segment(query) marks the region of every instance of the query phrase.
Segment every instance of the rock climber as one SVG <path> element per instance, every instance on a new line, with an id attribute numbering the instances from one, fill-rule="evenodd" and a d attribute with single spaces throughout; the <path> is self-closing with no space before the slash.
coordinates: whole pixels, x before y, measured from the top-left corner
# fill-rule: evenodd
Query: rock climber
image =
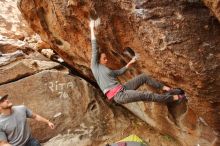
<path id="1" fill-rule="evenodd" d="M 32 137 L 30 128 L 27 122 L 27 118 L 29 118 L 42 122 L 46 123 L 51 129 L 54 129 L 55 127 L 53 123 L 41 116 L 35 113 L 34 113 L 29 109 L 23 105 L 15 106 L 13 106 L 13 103 L 9 101 L 8 96 L 9 95 L 0 95 L 0 114 L 1 112 L 0 119 L 0 146 L 40 146 L 40 144 L 38 140 L 33 137 Z"/>
<path id="2" fill-rule="evenodd" d="M 185 97 L 182 89 L 173 90 L 169 87 L 164 85 L 163 84 L 158 82 L 149 76 L 145 74 L 141 74 L 130 80 L 124 84 L 122 84 L 117 80 L 117 76 L 119 76 L 126 72 L 126 71 L 132 64 L 136 62 L 136 57 L 133 57 L 125 66 L 118 70 L 113 70 L 109 68 L 106 66 L 108 61 L 106 54 L 103 52 L 99 52 L 97 48 L 96 38 L 94 32 L 95 22 L 94 20 L 90 20 L 91 41 L 92 47 L 91 69 L 94 76 L 97 82 L 103 93 L 107 96 L 108 100 L 113 100 L 117 103 L 122 104 L 133 102 L 141 101 L 164 102 L 171 102 L 181 100 Z M 139 87 L 145 83 L 152 86 L 153 87 L 164 90 L 165 91 L 170 91 L 165 94 L 160 94 L 152 93 L 144 91 L 141 91 L 135 90 Z"/>

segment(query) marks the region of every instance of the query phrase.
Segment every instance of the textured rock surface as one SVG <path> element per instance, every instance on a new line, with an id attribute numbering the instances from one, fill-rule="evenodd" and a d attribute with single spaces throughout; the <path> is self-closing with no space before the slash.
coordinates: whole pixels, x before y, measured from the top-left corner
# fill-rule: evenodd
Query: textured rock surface
<path id="1" fill-rule="evenodd" d="M 168 133 L 175 137 L 185 145 L 194 145 L 205 139 L 210 145 L 214 145 L 216 136 L 214 130 L 219 135 L 220 130 L 219 101 L 219 72 L 220 24 L 213 16 L 209 15 L 210 11 L 199 1 L 168 1 L 164 0 L 146 1 L 138 1 L 140 0 L 128 1 L 123 0 L 117 1 L 103 1 L 99 0 L 93 1 L 88 1 L 68 0 L 62 2 L 57 0 L 49 1 L 36 1 L 20 0 L 19 7 L 23 15 L 33 30 L 39 34 L 44 41 L 48 42 L 59 55 L 70 65 L 86 76 L 91 77 L 91 73 L 89 68 L 91 51 L 90 36 L 88 25 L 90 11 L 95 9 L 102 22 L 98 30 L 97 36 L 100 48 L 108 54 L 110 60 L 115 60 L 108 65 L 112 68 L 119 68 L 127 63 L 130 58 L 123 53 L 123 48 L 128 46 L 132 48 L 135 52 L 140 54 L 140 59 L 133 69 L 124 76 L 121 80 L 122 82 L 141 72 L 152 74 L 156 78 L 171 86 L 176 86 L 184 88 L 190 97 L 186 113 L 183 107 L 178 114 L 172 111 L 169 113 L 165 105 L 149 104 L 142 105 L 137 105 L 138 110 L 134 105 L 128 108 L 140 116 L 144 112 L 144 119 L 153 126 L 158 127 L 163 132 Z M 198 118 L 202 121 L 213 128 L 208 130 L 212 132 L 204 133 L 207 129 L 199 126 Z M 171 107 L 169 109 L 175 109 L 179 107 Z"/>
<path id="2" fill-rule="evenodd" d="M 92 143 L 91 139 L 87 138 L 82 138 L 84 139 L 80 138 L 80 136 L 79 135 L 75 135 L 71 134 L 72 135 L 65 135 L 63 136 L 59 135 L 55 137 L 49 141 L 45 144 L 43 145 L 46 146 L 62 145 L 69 146 L 76 145 L 83 146 L 87 146 L 92 145 Z"/>
<path id="3" fill-rule="evenodd" d="M 19 59 L 24 58 L 24 53 L 21 51 L 16 51 L 12 53 L 2 54 L 1 53 L 0 60 L 0 66 L 3 66 L 8 64 L 14 61 Z"/>
<path id="4" fill-rule="evenodd" d="M 21 39 L 28 35 L 33 34 L 33 32 L 27 25 L 27 24 L 21 15 L 21 13 L 18 8 L 17 5 L 17 1 L 15 0 L 1 0 L 0 3 L 0 8 L 1 6 L 0 13 L 0 34 L 13 38 L 17 38 Z"/>
<path id="5" fill-rule="evenodd" d="M 218 19 L 220 22 L 220 1 L 218 0 L 203 0 L 203 1 L 207 6 L 207 8 L 208 6 L 215 15 Z"/>
<path id="6" fill-rule="evenodd" d="M 16 50 L 20 50 L 29 44 L 26 43 L 26 42 L 14 39 L 12 39 L 2 35 L 0 35 L 0 47 L 1 47 L 0 49 L 0 53 L 4 53 L 2 54 L 8 53 L 12 53 L 16 51 Z"/>
<path id="7" fill-rule="evenodd" d="M 31 75 L 35 73 L 43 70 L 55 68 L 60 66 L 59 64 L 51 61 L 43 61 L 28 59 L 23 59 L 23 60 L 15 62 L 16 63 L 11 63 L 11 64 L 7 66 L 2 66 L 4 67 L 0 68 L 0 74 L 5 77 L 4 78 L 0 78 L 0 85 L 3 84 L 16 80 L 20 79 L 18 78 L 23 78 L 23 77 Z"/>
<path id="8" fill-rule="evenodd" d="M 15 82 L 7 84 L 0 86 L 0 93 L 8 93 L 15 104 L 23 104 L 30 108 L 34 111 L 48 118 L 56 124 L 56 130 L 50 130 L 46 125 L 33 122 L 33 126 L 32 130 L 35 135 L 41 140 L 45 140 L 61 133 L 70 133 L 75 127 L 79 125 L 83 125 L 93 132 L 104 135 L 107 129 L 105 127 L 106 119 L 110 122 L 111 114 L 111 110 L 99 99 L 101 99 L 97 92 L 92 92 L 95 90 L 84 81 L 79 78 L 75 78 L 65 73 L 60 72 L 50 70 L 52 71 L 44 71 Z"/>

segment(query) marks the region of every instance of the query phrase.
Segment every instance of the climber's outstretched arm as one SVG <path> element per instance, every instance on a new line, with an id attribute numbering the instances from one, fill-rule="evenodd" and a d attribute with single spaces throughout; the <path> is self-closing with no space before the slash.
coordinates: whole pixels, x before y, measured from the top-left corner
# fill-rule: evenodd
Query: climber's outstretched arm
<path id="1" fill-rule="evenodd" d="M 91 68 L 95 68 L 93 67 L 98 65 L 98 51 L 97 46 L 96 39 L 94 31 L 94 25 L 95 27 L 94 23 L 95 24 L 94 20 L 90 20 L 90 25 L 91 37 L 92 51 L 91 66 Z"/>
<path id="2" fill-rule="evenodd" d="M 136 62 L 136 58 L 133 57 L 129 62 L 130 63 L 126 63 L 128 64 L 122 68 L 118 70 L 114 70 L 113 72 L 115 76 L 118 76 L 124 74 L 129 67 L 134 63 Z"/>
<path id="3" fill-rule="evenodd" d="M 90 22 L 90 26 L 91 36 L 91 40 L 96 40 L 96 38 L 94 33 L 95 21 L 91 19 Z"/>
<path id="4" fill-rule="evenodd" d="M 126 66 L 125 66 L 120 69 L 111 71 L 113 72 L 115 77 L 119 76 L 120 75 L 121 75 L 126 72 L 127 68 Z"/>
<path id="5" fill-rule="evenodd" d="M 128 64 L 124 67 L 128 68 L 133 64 L 135 63 L 137 59 L 134 57 L 128 62 Z"/>

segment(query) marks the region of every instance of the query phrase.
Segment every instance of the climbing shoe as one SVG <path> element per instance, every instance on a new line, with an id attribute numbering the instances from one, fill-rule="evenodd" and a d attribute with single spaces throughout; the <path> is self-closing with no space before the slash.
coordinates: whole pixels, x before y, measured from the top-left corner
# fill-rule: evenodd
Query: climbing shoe
<path id="1" fill-rule="evenodd" d="M 167 93 L 165 94 L 172 95 L 184 95 L 185 93 L 185 91 L 180 88 L 172 88 L 171 90 L 167 91 Z"/>
<path id="2" fill-rule="evenodd" d="M 184 102 L 184 101 L 188 101 L 188 97 L 186 95 L 184 90 L 180 88 L 173 88 L 165 93 L 168 95 L 178 95 L 178 100 L 176 101 L 178 104 Z"/>

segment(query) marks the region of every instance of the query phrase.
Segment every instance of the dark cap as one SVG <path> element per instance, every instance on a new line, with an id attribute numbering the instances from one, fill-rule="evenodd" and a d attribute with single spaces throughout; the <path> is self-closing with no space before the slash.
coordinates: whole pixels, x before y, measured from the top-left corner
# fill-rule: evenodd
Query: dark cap
<path id="1" fill-rule="evenodd" d="M 8 94 L 4 94 L 6 95 L 0 95 L 0 100 L 8 96 Z"/>

